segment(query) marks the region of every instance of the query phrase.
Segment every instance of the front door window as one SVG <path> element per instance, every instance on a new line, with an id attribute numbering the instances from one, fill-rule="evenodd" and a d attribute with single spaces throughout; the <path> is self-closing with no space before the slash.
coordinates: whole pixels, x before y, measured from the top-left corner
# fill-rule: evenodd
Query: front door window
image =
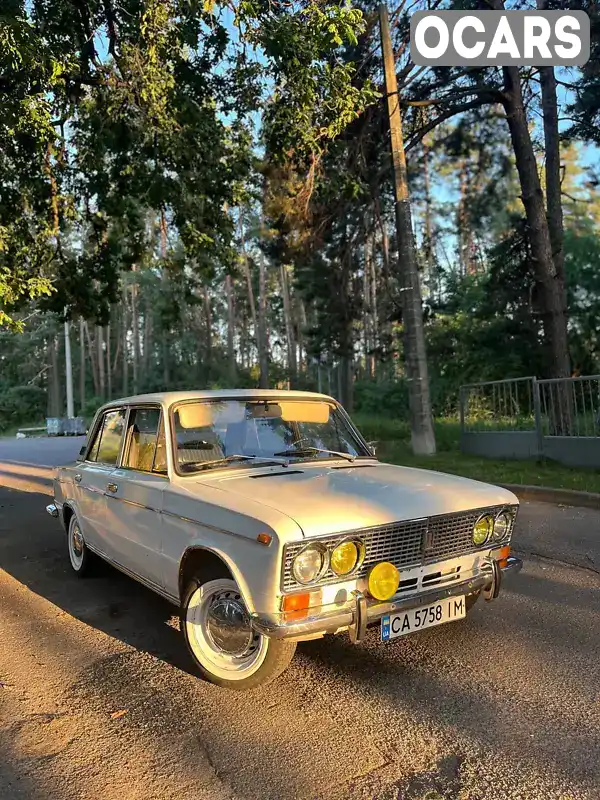
<path id="1" fill-rule="evenodd" d="M 110 466 L 116 466 L 120 450 L 124 430 L 125 416 L 125 412 L 123 408 L 106 413 L 97 432 L 89 454 L 87 460 Z"/>

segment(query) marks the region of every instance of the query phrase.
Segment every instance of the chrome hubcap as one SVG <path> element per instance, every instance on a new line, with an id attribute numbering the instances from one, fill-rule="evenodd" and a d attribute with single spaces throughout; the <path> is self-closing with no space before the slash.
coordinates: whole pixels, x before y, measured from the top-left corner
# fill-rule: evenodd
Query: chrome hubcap
<path id="1" fill-rule="evenodd" d="M 73 551 L 78 558 L 83 554 L 83 538 L 79 529 L 76 525 L 73 529 L 72 540 Z"/>
<path id="2" fill-rule="evenodd" d="M 207 631 L 216 648 L 232 656 L 240 656 L 247 655 L 251 652 L 254 636 L 249 616 L 241 600 L 240 595 L 234 592 L 222 592 L 213 596 L 206 618 Z"/>

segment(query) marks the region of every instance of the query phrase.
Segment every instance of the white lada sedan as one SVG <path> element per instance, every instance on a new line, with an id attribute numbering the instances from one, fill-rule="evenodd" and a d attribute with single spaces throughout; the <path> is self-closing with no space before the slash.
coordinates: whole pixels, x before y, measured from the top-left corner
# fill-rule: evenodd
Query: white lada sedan
<path id="1" fill-rule="evenodd" d="M 221 686 L 245 690 L 270 681 L 285 669 L 294 654 L 296 642 L 347 631 L 354 643 L 364 638 L 368 626 L 378 625 L 382 642 L 464 617 L 481 594 L 488 600 L 498 597 L 504 574 L 520 570 L 522 562 L 510 554 L 510 543 L 518 507 L 517 497 L 502 488 L 450 475 L 381 463 L 338 402 L 322 394 L 271 390 L 232 390 L 142 395 L 108 403 L 98 411 L 77 463 L 56 469 L 53 502 L 46 510 L 65 526 L 71 568 L 80 576 L 87 574 L 98 556 L 169 600 L 180 609 L 182 630 L 192 658 L 203 676 Z"/>

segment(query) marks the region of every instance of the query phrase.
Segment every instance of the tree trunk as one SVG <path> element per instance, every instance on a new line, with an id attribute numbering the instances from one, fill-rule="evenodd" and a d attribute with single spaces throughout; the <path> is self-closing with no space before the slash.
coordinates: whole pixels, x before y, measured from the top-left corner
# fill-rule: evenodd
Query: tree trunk
<path id="1" fill-rule="evenodd" d="M 242 216 L 240 211 L 239 220 L 239 230 L 242 258 L 243 269 L 246 280 L 249 306 L 258 356 L 260 350 L 259 339 L 259 331 L 251 272 L 246 248 L 245 235 Z"/>
<path id="2" fill-rule="evenodd" d="M 376 353 L 379 346 L 380 339 L 379 332 L 379 316 L 377 296 L 377 274 L 375 244 L 375 234 L 373 230 L 370 235 L 371 243 L 370 274 L 370 280 L 371 298 L 370 302 L 371 306 L 371 331 L 373 352 L 371 354 L 371 365 L 370 370 L 373 377 L 376 377 L 377 364 Z"/>
<path id="3" fill-rule="evenodd" d="M 133 345 L 132 379 L 133 387 L 133 395 L 138 394 L 139 390 L 140 345 L 139 338 L 139 323 L 138 300 L 138 285 L 135 281 L 131 286 L 131 325 Z M 134 265 L 132 269 L 135 279 L 136 266 Z"/>
<path id="4" fill-rule="evenodd" d="M 283 303 L 284 317 L 286 331 L 287 351 L 288 373 L 290 388 L 294 388 L 296 384 L 297 374 L 296 352 L 292 313 L 287 274 L 285 266 L 280 265 L 280 274 Z"/>
<path id="5" fill-rule="evenodd" d="M 269 384 L 268 368 L 269 366 L 269 353 L 267 323 L 267 281 L 265 257 L 261 250 L 259 258 L 259 314 L 258 327 L 259 335 L 258 339 L 259 361 L 260 374 L 259 377 L 259 388 L 268 388 Z"/>
<path id="6" fill-rule="evenodd" d="M 103 328 L 97 324 L 95 337 L 96 339 L 97 357 L 100 395 L 102 400 L 106 400 L 106 387 L 105 362 Z"/>
<path id="7" fill-rule="evenodd" d="M 560 144 L 558 121 L 557 86 L 554 67 L 550 66 L 539 66 L 545 147 L 545 176 L 547 211 L 550 238 L 554 264 L 559 281 L 562 285 L 562 297 L 565 306 L 564 311 L 566 317 L 566 301 L 564 289 L 564 236 L 561 183 Z M 537 6 L 540 11 L 545 11 L 548 5 L 547 0 L 537 0 Z"/>
<path id="8" fill-rule="evenodd" d="M 163 390 L 168 391 L 170 387 L 170 376 L 169 353 L 170 350 L 169 345 L 169 335 L 167 330 L 163 330 L 161 336 L 161 348 L 163 372 Z"/>
<path id="9" fill-rule="evenodd" d="M 129 387 L 128 341 L 128 306 L 127 302 L 128 296 L 126 289 L 123 289 L 123 299 L 121 307 L 122 311 L 122 328 L 121 332 L 123 353 L 122 366 L 122 394 L 124 397 L 128 395 Z"/>
<path id="10" fill-rule="evenodd" d="M 426 136 L 423 142 L 423 151 L 424 153 L 423 162 L 425 213 L 425 222 L 424 245 L 425 265 L 427 277 L 426 285 L 428 286 L 430 300 L 435 304 L 437 295 L 437 278 L 433 254 L 433 207 L 431 191 L 430 168 L 430 147 Z"/>
<path id="11" fill-rule="evenodd" d="M 301 297 L 297 296 L 297 309 L 299 321 L 297 327 L 297 346 L 298 354 L 297 359 L 298 371 L 301 376 L 307 366 L 304 336 L 307 326 L 307 320 L 305 307 Z"/>
<path id="12" fill-rule="evenodd" d="M 65 320 L 64 325 L 65 353 L 65 366 L 66 388 L 67 412 L 67 418 L 71 419 L 74 417 L 73 380 L 72 358 L 70 336 L 70 322 Z"/>
<path id="13" fill-rule="evenodd" d="M 88 346 L 90 362 L 92 369 L 92 377 L 95 397 L 99 397 L 100 393 L 100 389 L 98 367 L 96 352 L 87 321 L 85 321 L 84 325 Z"/>
<path id="14" fill-rule="evenodd" d="M 85 336 L 84 321 L 83 317 L 80 317 L 79 326 L 79 343 L 80 355 L 79 378 L 79 402 L 80 400 L 79 408 L 80 414 L 83 414 L 86 401 L 86 369 L 85 346 Z"/>
<path id="15" fill-rule="evenodd" d="M 460 277 L 463 278 L 470 274 L 469 254 L 470 246 L 469 241 L 470 239 L 468 226 L 467 207 L 468 184 L 466 159 L 463 159 L 460 169 L 459 178 L 459 198 L 456 221 L 458 233 L 459 253 L 459 261 Z"/>
<path id="16" fill-rule="evenodd" d="M 152 365 L 151 360 L 152 344 L 153 320 L 151 306 L 149 301 L 146 300 L 144 314 L 143 343 L 143 365 L 144 373 L 147 374 L 150 372 Z"/>
<path id="17" fill-rule="evenodd" d="M 393 51 L 389 28 L 387 7 L 382 4 L 379 8 L 382 47 L 384 59 L 386 91 L 390 126 L 392 157 L 394 172 L 394 188 L 399 262 L 398 267 L 403 315 L 405 363 L 409 386 L 409 398 L 411 421 L 411 437 L 414 454 L 427 455 L 435 453 L 435 438 L 431 409 L 421 297 L 415 246 L 413 234 L 402 126 Z"/>
<path id="18" fill-rule="evenodd" d="M 112 364 L 111 351 L 111 323 L 109 321 L 106 327 L 105 337 L 106 343 L 106 357 L 107 379 L 107 383 L 108 399 L 112 401 L 113 395 Z"/>
<path id="19" fill-rule="evenodd" d="M 363 283 L 363 334 L 364 356 L 364 367 L 367 378 L 372 379 L 373 375 L 371 351 L 372 351 L 372 311 L 371 302 L 372 298 L 371 287 L 371 262 L 372 256 L 370 247 L 369 234 L 367 233 L 365 237 L 364 252 Z"/>
<path id="20" fill-rule="evenodd" d="M 233 290 L 231 276 L 228 274 L 225 279 L 225 286 L 227 301 L 227 334 L 228 350 L 229 376 L 232 386 L 236 386 L 237 378 L 236 355 L 234 341 L 235 322 Z"/>
<path id="21" fill-rule="evenodd" d="M 48 349 L 48 359 L 50 366 L 50 389 L 48 397 L 48 416 L 56 418 L 61 417 L 60 388 L 57 347 L 57 337 L 53 335 L 49 338 Z"/>
<path id="22" fill-rule="evenodd" d="M 544 199 L 524 106 L 519 73 L 517 67 L 504 67 L 504 104 L 512 142 L 529 231 L 529 238 L 540 295 L 545 337 L 548 346 L 547 369 L 548 377 L 567 377 L 571 374 L 565 308 L 564 287 L 554 263 L 549 228 L 544 205 Z"/>
<path id="23" fill-rule="evenodd" d="M 205 355 L 208 367 L 210 368 L 212 364 L 212 319 L 211 304 L 207 286 L 205 285 L 203 289 L 205 325 Z"/>

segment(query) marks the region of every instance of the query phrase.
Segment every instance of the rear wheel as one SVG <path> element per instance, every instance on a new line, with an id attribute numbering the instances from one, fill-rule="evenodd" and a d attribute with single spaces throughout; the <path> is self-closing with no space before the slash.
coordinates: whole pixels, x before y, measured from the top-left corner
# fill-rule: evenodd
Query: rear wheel
<path id="1" fill-rule="evenodd" d="M 74 513 L 70 519 L 68 527 L 67 540 L 69 558 L 73 571 L 80 577 L 84 577 L 90 574 L 93 566 L 94 556 L 86 546 L 78 519 Z"/>
<path id="2" fill-rule="evenodd" d="M 254 630 L 237 584 L 231 578 L 218 578 L 202 583 L 195 579 L 190 584 L 184 596 L 181 612 L 181 626 L 187 646 L 198 669 L 207 680 L 222 687 L 238 690 L 252 689 L 270 682 L 283 672 L 290 663 L 296 648 L 296 643 L 268 638 Z"/>

